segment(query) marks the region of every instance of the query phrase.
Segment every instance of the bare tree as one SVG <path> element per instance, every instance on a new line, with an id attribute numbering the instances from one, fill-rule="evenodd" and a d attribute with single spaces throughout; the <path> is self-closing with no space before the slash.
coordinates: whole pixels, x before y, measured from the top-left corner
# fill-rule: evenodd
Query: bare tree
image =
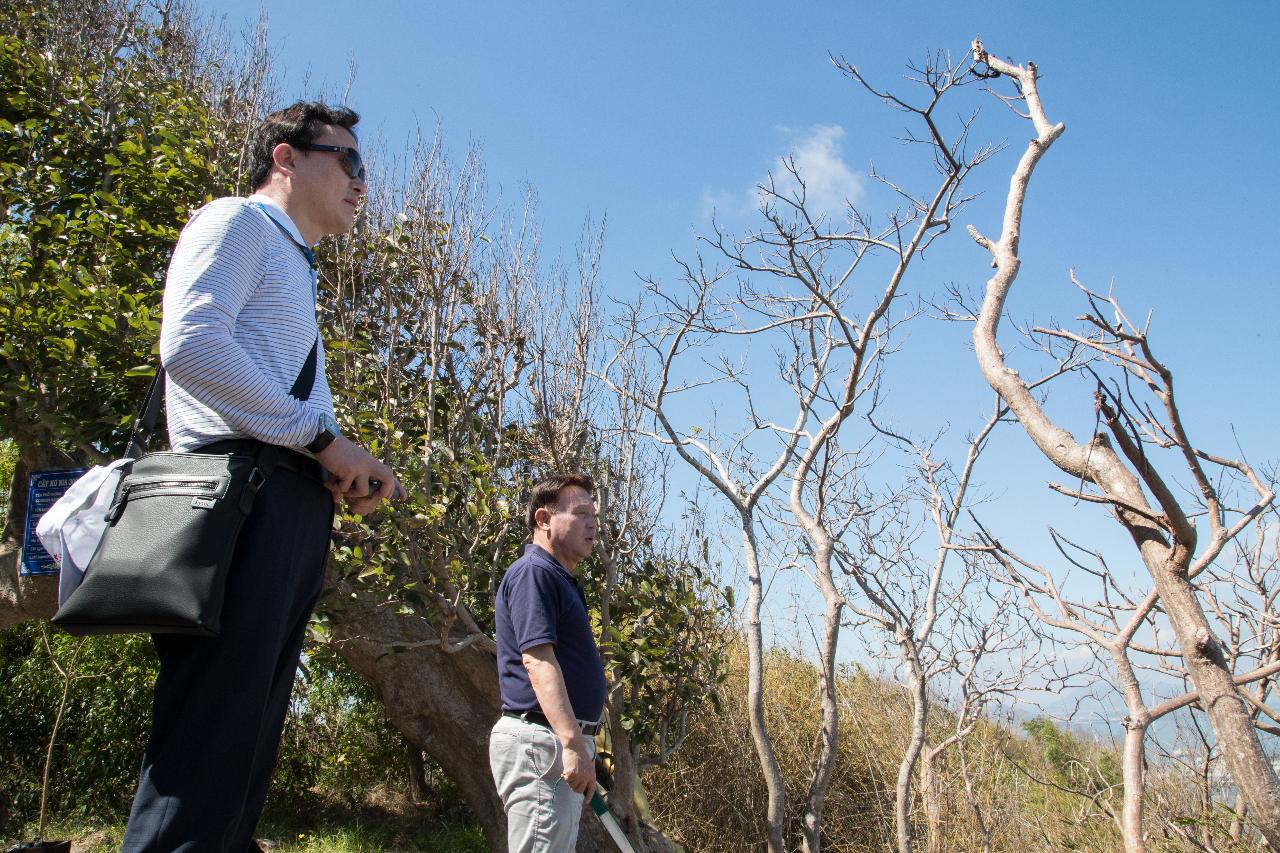
<path id="1" fill-rule="evenodd" d="M 966 800 L 986 850 L 992 849 L 990 822 L 973 790 L 980 768 L 971 768 L 964 749 L 993 706 L 1010 702 L 1040 681 L 1061 683 L 1064 678 L 1044 679 L 1040 647 L 1043 640 L 1024 623 L 1018 610 L 984 583 L 978 596 L 972 595 L 976 583 L 969 583 L 966 606 L 958 611 L 935 669 L 944 674 L 931 689 L 954 698 L 946 705 L 951 717 L 951 727 L 936 735 L 932 743 L 924 742 L 919 757 L 919 785 L 925 814 L 928 853 L 942 853 L 948 849 L 947 824 L 951 822 L 945 810 L 944 770 L 951 754 L 960 753 L 960 765 L 951 778 L 960 778 Z"/>
<path id="2" fill-rule="evenodd" d="M 902 672 L 911 708 L 909 736 L 897 768 L 894 821 L 898 853 L 914 850 L 913 787 L 918 772 L 931 852 L 943 850 L 941 799 L 937 778 L 942 757 L 972 734 L 988 705 L 1029 685 L 1036 663 L 1032 639 L 983 578 L 957 525 L 966 504 L 979 455 L 1005 412 L 999 405 L 989 420 L 970 440 L 959 471 L 937 456 L 936 441 L 918 442 L 871 421 L 888 443 L 915 458 L 912 487 L 900 488 L 881 501 L 856 499 L 849 514 L 851 532 L 841 538 L 839 556 L 854 590 L 848 594 L 851 610 L 873 628 Z M 951 690 L 957 698 L 953 728 L 930 745 L 931 713 L 943 690 Z"/>
<path id="3" fill-rule="evenodd" d="M 1079 635 L 1105 658 L 1115 676 L 1113 684 L 1123 698 L 1128 713 L 1123 722 L 1125 732 L 1122 749 L 1123 805 L 1117 819 L 1128 853 L 1145 852 L 1144 801 L 1146 790 L 1146 736 L 1151 725 L 1174 708 L 1153 708 L 1148 700 L 1152 687 L 1144 682 L 1142 670 L 1157 669 L 1167 675 L 1176 675 L 1177 652 L 1162 645 L 1154 620 L 1157 614 L 1158 597 L 1152 589 L 1142 596 L 1131 595 L 1121 587 L 1102 554 L 1089 551 L 1050 530 L 1055 545 L 1071 567 L 1095 579 L 1099 588 L 1097 600 L 1073 599 L 1064 592 L 1061 578 L 1049 569 L 1021 558 L 987 535 L 992 555 L 1005 572 L 1004 580 L 1019 592 L 1029 612 L 1050 628 Z"/>
<path id="4" fill-rule="evenodd" d="M 1280 669 L 1280 622 L 1277 618 L 1277 599 L 1280 595 L 1280 514 L 1273 505 L 1266 514 L 1255 521 L 1251 541 L 1235 541 L 1236 559 L 1226 578 L 1232 593 L 1225 601 L 1213 600 L 1220 623 L 1227 625 L 1229 657 L 1234 671 L 1271 672 L 1240 692 L 1251 707 L 1251 714 L 1258 729 L 1274 736 L 1280 734 L 1280 714 L 1273 706 Z M 1233 841 L 1241 840 L 1246 810 L 1244 798 L 1237 796 L 1229 835 Z M 1271 471 L 1267 481 L 1274 482 L 1276 473 Z"/>
<path id="5" fill-rule="evenodd" d="M 1223 633 L 1226 658 L 1244 699 L 1250 704 L 1256 729 L 1268 735 L 1280 735 L 1280 714 L 1271 704 L 1280 663 L 1275 605 L 1280 577 L 1276 530 L 1277 511 L 1274 506 L 1252 523 L 1250 532 L 1233 541 L 1234 560 L 1223 559 L 1211 566 L 1198 584 L 1210 612 Z M 1203 712 L 1192 691 L 1161 703 L 1160 708 L 1174 711 L 1186 706 L 1193 712 L 1179 720 L 1177 739 L 1171 744 L 1154 743 L 1154 750 L 1181 783 L 1157 805 L 1176 820 L 1165 819 L 1164 834 L 1181 838 L 1208 850 L 1222 844 L 1244 844 L 1251 840 L 1245 822 L 1247 811 L 1242 796 L 1224 783 L 1221 749 L 1199 717 Z M 1185 670 L 1179 673 L 1184 689 L 1192 688 Z M 1199 792 L 1194 802 L 1187 794 L 1187 787 Z M 1274 482 L 1274 472 L 1267 472 L 1267 482 Z"/>
<path id="6" fill-rule="evenodd" d="M 680 263 L 687 292 L 674 297 L 655 280 L 647 281 L 647 302 L 630 308 L 618 352 L 644 350 L 655 360 L 655 386 L 650 397 L 637 398 L 654 416 L 652 435 L 729 500 L 742 534 L 747 581 L 748 706 L 754 743 L 768 790 L 766 824 L 770 851 L 784 851 L 785 790 L 764 717 L 762 608 L 765 597 L 759 532 L 771 519 L 760 503 L 775 486 L 789 481 L 784 512 L 804 536 L 802 558 L 781 561 L 810 564 L 824 607 L 818 643 L 821 723 L 803 819 L 803 848 L 814 853 L 822 848 L 822 812 L 839 739 L 839 715 L 835 692 L 835 662 L 845 598 L 835 583 L 833 563 L 840 531 L 850 517 L 830 517 L 832 472 L 848 468 L 837 440 L 868 389 L 875 387 L 897 318 L 891 310 L 900 302 L 907 269 L 950 225 L 954 214 L 968 199 L 959 191 L 966 175 L 991 152 L 967 150 L 968 121 L 962 121 L 954 139 L 946 137 L 935 115 L 944 96 L 970 79 L 970 65 L 935 56 L 910 71 L 924 93 L 919 106 L 871 87 L 853 65 L 833 59 L 838 68 L 889 105 L 910 115 L 922 131 L 908 140 L 926 149 L 938 176 L 927 192 L 918 195 L 875 174 L 902 205 L 877 224 L 850 204 L 842 217 L 824 215 L 811 204 L 804 176 L 793 158 L 758 188 L 763 226 L 735 239 L 719 228 L 705 241 L 730 267 L 709 270 L 702 257 Z M 688 422 L 689 396 L 709 386 L 736 391 L 747 424 L 739 431 L 725 434 L 719 426 Z M 756 397 L 747 350 L 761 346 L 773 349 L 773 370 L 788 392 L 789 409 Z M 876 275 L 872 258 L 889 260 L 881 284 L 861 297 L 859 284 Z M 618 391 L 610 363 L 600 375 Z M 716 354 L 693 367 L 698 350 Z M 736 287 L 728 288 L 727 279 L 736 274 Z"/>
<path id="7" fill-rule="evenodd" d="M 596 476 L 601 524 L 592 562 L 601 568 L 589 577 L 598 593 L 600 621 L 598 641 L 611 682 L 607 698 L 612 766 L 609 803 L 637 845 L 646 844 L 637 803 L 638 773 L 648 766 L 665 763 L 685 740 L 689 714 L 713 694 L 720 678 L 725 624 L 702 527 L 694 521 L 675 529 L 658 526 L 664 510 L 669 460 L 664 450 L 640 434 L 644 410 L 635 402 L 647 384 L 646 365 L 633 358 L 634 353 L 620 353 L 614 374 L 624 393 L 614 393 L 591 375 L 600 362 L 601 319 L 596 300 L 596 282 L 605 229 L 586 222 L 573 265 L 556 264 L 535 295 L 541 322 L 528 325 L 525 345 L 530 357 L 526 388 L 517 398 L 536 440 L 525 463 L 551 470 L 586 470 Z M 660 663 L 649 648 L 662 648 Z"/>
<path id="8" fill-rule="evenodd" d="M 1049 462 L 1080 482 L 1080 488 L 1057 487 L 1079 500 L 1107 506 L 1130 536 L 1153 582 L 1153 593 L 1169 622 L 1177 648 L 1222 749 L 1226 765 L 1254 821 L 1272 849 L 1280 849 L 1280 780 L 1259 740 L 1250 706 L 1236 686 L 1220 640 L 1215 636 L 1193 580 L 1269 505 L 1275 496 L 1248 464 L 1202 451 L 1190 439 L 1175 400 L 1172 371 L 1154 356 L 1145 328 L 1135 326 L 1121 313 L 1106 319 L 1096 309 L 1089 317 L 1093 330 L 1082 334 L 1059 330 L 1043 330 L 1046 334 L 1085 347 L 1122 372 L 1123 391 L 1098 380 L 1094 403 L 1101 429 L 1083 444 L 1051 419 L 1015 370 L 1009 368 L 997 341 L 998 324 L 1020 267 L 1019 244 L 1027 187 L 1037 164 L 1066 128 L 1049 121 L 1038 90 L 1038 70 L 1032 62 L 1019 67 L 999 59 L 975 41 L 972 53 L 993 78 L 1009 77 L 1017 91 L 1005 101 L 1022 105 L 1035 132 L 1012 175 L 999 239 L 992 240 L 970 227 L 972 238 L 991 253 L 996 272 L 989 281 L 972 336 L 981 371 Z M 1194 497 L 1209 526 L 1209 541 L 1200 544 L 1192 518 L 1154 462 L 1157 450 L 1168 450 L 1194 485 Z M 1238 510 L 1224 503 L 1205 464 L 1240 476 L 1251 485 L 1254 500 Z M 1141 389 L 1150 394 L 1150 402 L 1135 399 Z"/>
<path id="9" fill-rule="evenodd" d="M 656 281 L 648 282 L 649 293 L 658 301 L 657 323 L 649 327 L 638 305 L 628 315 L 616 357 L 608 362 L 598 376 L 613 390 L 650 410 L 657 424 L 650 436 L 673 447 L 678 456 L 724 495 L 733 508 L 741 534 L 748 582 L 747 616 L 746 620 L 749 656 L 748 705 L 750 728 L 768 790 L 767 822 L 770 853 L 785 851 L 783 836 L 785 793 L 781 773 L 764 717 L 762 610 L 764 591 L 760 554 L 758 506 L 767 489 L 780 477 L 798 442 L 801 422 L 788 432 L 776 457 L 763 469 L 743 450 L 747 440 L 755 433 L 771 431 L 772 425 L 759 422 L 745 435 L 738 437 L 719 453 L 701 434 L 714 432 L 695 425 L 687 430 L 677 429 L 668 413 L 668 400 L 708 383 L 697 381 L 673 384 L 673 363 L 694 345 L 693 339 L 706 336 L 705 326 L 719 276 L 707 276 L 699 266 L 684 265 L 686 280 L 691 286 L 692 296 L 685 302 L 664 295 Z M 616 365 L 635 348 L 649 348 L 658 355 L 660 367 L 654 395 L 629 393 L 616 377 Z M 726 365 L 725 380 L 733 376 L 733 370 Z"/>

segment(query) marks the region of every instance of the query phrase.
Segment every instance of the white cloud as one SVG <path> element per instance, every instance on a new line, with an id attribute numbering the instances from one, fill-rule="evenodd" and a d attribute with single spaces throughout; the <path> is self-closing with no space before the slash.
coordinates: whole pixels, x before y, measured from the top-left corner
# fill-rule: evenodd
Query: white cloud
<path id="1" fill-rule="evenodd" d="M 723 217 L 727 216 L 735 218 L 751 213 L 757 206 L 754 196 L 751 192 L 737 192 L 730 190 L 714 190 L 709 187 L 704 187 L 701 200 L 700 209 L 701 218 L 708 221 L 715 217 Z"/>
<path id="2" fill-rule="evenodd" d="M 775 187 L 781 193 L 794 198 L 799 194 L 800 184 L 790 170 L 789 164 L 793 163 L 800 180 L 804 182 L 806 202 L 812 214 L 843 217 L 847 203 L 857 203 L 863 194 L 863 176 L 853 171 L 844 160 L 841 140 L 846 131 L 839 125 L 815 125 L 803 134 L 792 133 L 794 138 L 787 151 L 778 157 L 771 172 Z"/>
<path id="3" fill-rule="evenodd" d="M 758 209 L 763 199 L 759 186 L 768 184 L 770 175 L 778 192 L 789 197 L 797 197 L 800 184 L 787 166 L 791 161 L 805 186 L 806 204 L 812 216 L 825 216 L 840 220 L 845 218 L 848 203 L 857 204 L 863 196 L 865 176 L 851 169 L 845 161 L 841 141 L 846 131 L 839 125 L 816 125 L 806 129 L 778 127 L 777 131 L 787 140 L 783 152 L 775 157 L 768 175 L 762 176 L 747 189 L 738 191 L 704 188 L 701 200 L 701 213 L 706 220 L 713 215 L 723 218 L 736 219 L 749 215 Z"/>

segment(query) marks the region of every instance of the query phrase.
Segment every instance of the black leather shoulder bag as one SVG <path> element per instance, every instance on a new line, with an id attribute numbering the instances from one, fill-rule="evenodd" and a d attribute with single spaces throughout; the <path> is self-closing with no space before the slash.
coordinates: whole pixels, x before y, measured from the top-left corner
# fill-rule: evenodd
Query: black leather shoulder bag
<path id="1" fill-rule="evenodd" d="M 263 443 L 256 453 L 215 453 L 145 452 L 156 422 L 164 386 L 164 367 L 159 368 L 134 428 L 126 456 L 135 461 L 124 466 L 125 472 L 107 516 L 108 527 L 85 572 L 84 579 L 53 617 L 53 623 L 71 634 L 173 633 L 215 637 L 219 634 L 224 588 L 238 536 L 259 489 L 271 475 L 281 448 Z M 317 341 L 290 392 L 297 399 L 307 400 L 315 380 Z"/>

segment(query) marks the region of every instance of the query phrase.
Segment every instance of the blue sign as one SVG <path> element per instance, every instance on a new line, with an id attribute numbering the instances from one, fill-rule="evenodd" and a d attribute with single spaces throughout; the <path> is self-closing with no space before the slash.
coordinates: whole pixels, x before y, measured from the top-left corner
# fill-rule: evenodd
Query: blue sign
<path id="1" fill-rule="evenodd" d="M 57 575 L 60 568 L 43 546 L 36 534 L 36 528 L 40 517 L 89 469 L 78 468 L 37 472 L 30 474 L 27 507 L 20 575 Z"/>

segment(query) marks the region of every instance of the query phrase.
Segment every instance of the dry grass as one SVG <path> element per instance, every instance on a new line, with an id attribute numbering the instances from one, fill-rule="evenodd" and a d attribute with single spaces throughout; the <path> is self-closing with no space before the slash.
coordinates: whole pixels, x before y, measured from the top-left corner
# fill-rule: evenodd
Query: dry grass
<path id="1" fill-rule="evenodd" d="M 1054 728 L 1054 744 L 992 724 L 984 724 L 959 751 L 950 751 L 940 770 L 940 848 L 947 853 L 979 853 L 985 849 L 979 813 L 995 851 L 1079 851 L 1119 853 L 1124 847 L 1110 812 L 1120 808 L 1120 790 L 1108 786 L 1116 777 L 1115 754 L 1107 747 Z M 766 791 L 751 739 L 745 706 L 746 650 L 739 649 L 731 656 L 729 677 L 722 693 L 722 713 L 701 715 L 684 747 L 667 767 L 649 769 L 643 778 L 654 822 L 689 851 L 732 853 L 763 848 Z M 824 814 L 826 849 L 843 853 L 879 853 L 896 850 L 893 811 L 894 785 L 909 733 L 910 700 L 898 685 L 848 668 L 840 680 L 841 747 Z M 788 839 L 797 844 L 818 724 L 816 672 L 809 663 L 775 651 L 766 660 L 767 717 L 787 788 Z M 1200 849 L 1182 836 L 1203 820 L 1194 791 L 1186 781 L 1152 766 L 1148 802 L 1148 845 L 1152 853 L 1176 853 Z M 930 742 L 938 740 L 953 721 L 942 707 L 932 711 Z M 925 817 L 916 787 L 913 807 L 918 850 L 925 851 Z M 1225 822 L 1213 828 L 1215 850 L 1244 851 L 1225 837 Z"/>

